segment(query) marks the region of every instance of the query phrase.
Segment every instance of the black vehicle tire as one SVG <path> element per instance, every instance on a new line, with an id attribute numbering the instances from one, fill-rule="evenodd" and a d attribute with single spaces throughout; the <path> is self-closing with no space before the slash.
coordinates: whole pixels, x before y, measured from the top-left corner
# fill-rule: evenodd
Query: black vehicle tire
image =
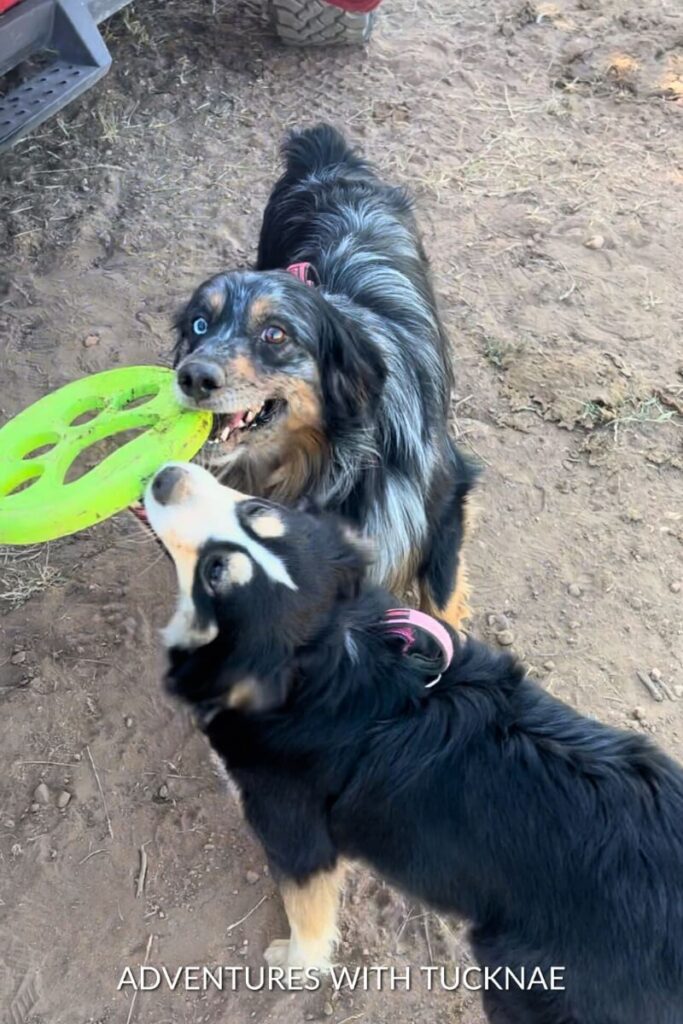
<path id="1" fill-rule="evenodd" d="M 375 11 L 365 14 L 354 14 L 343 10 L 322 0 L 270 0 L 271 14 L 275 29 L 281 41 L 288 45 L 298 46 L 327 45 L 363 45 L 368 41 L 375 21 Z"/>

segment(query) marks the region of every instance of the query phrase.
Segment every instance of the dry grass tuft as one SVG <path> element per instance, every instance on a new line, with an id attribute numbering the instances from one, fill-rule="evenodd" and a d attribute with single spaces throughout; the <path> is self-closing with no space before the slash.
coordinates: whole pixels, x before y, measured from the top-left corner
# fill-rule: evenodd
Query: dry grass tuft
<path id="1" fill-rule="evenodd" d="M 17 608 L 25 604 L 31 597 L 48 589 L 62 580 L 62 576 L 59 570 L 49 564 L 50 550 L 48 544 L 23 548 L 7 547 L 0 547 L 0 601 L 11 609 Z"/>

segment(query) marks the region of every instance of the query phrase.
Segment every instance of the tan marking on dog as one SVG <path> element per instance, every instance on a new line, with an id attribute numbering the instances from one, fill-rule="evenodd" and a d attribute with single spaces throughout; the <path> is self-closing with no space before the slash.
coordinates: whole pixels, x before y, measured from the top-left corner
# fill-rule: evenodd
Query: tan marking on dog
<path id="1" fill-rule="evenodd" d="M 254 678 L 247 678 L 235 684 L 231 689 L 226 702 L 228 708 L 239 710 L 247 710 L 253 707 L 255 703 L 257 682 Z"/>
<path id="2" fill-rule="evenodd" d="M 286 503 L 297 499 L 304 493 L 310 490 L 322 473 L 328 445 L 322 420 L 321 404 L 315 386 L 310 382 L 294 378 L 283 379 L 278 393 L 288 401 L 288 411 L 272 447 L 279 446 L 278 458 L 274 468 L 265 482 L 264 494 Z"/>
<path id="3" fill-rule="evenodd" d="M 332 952 L 338 939 L 337 916 L 340 893 L 347 867 L 340 862 L 333 870 L 318 872 L 301 884 L 289 881 L 282 883 L 280 887 L 291 930 L 290 940 L 275 940 L 265 953 L 270 966 L 297 967 L 325 970 L 329 969 Z"/>
<path id="4" fill-rule="evenodd" d="M 388 579 L 382 581 L 382 586 L 403 599 L 409 597 L 410 601 L 416 600 L 414 592 L 421 553 L 417 551 L 411 551 L 403 563 L 396 566 Z"/>
<path id="5" fill-rule="evenodd" d="M 225 305 L 225 295 L 223 291 L 215 287 L 207 290 L 205 297 L 207 302 L 213 313 L 217 316 L 221 314 Z"/>
<path id="6" fill-rule="evenodd" d="M 286 531 L 285 525 L 280 517 L 276 513 L 259 515 L 250 520 L 249 525 L 253 532 L 258 536 L 262 538 L 267 539 L 282 537 Z"/>
<path id="7" fill-rule="evenodd" d="M 227 363 L 228 372 L 228 376 L 232 375 L 242 379 L 250 384 L 256 385 L 267 394 L 265 391 L 266 380 L 259 379 L 259 376 L 253 364 L 249 358 L 243 354 L 239 354 Z"/>
<path id="8" fill-rule="evenodd" d="M 252 330 L 265 322 L 266 320 L 274 315 L 274 307 L 269 297 L 262 296 L 253 300 L 249 308 L 248 321 L 249 326 Z"/>
<path id="9" fill-rule="evenodd" d="M 293 433 L 303 428 L 322 430 L 322 418 L 320 398 L 314 386 L 309 382 L 299 378 L 292 378 L 287 382 L 289 386 L 283 389 L 289 408 L 289 414 L 285 422 L 286 428 Z"/>
<path id="10" fill-rule="evenodd" d="M 244 585 L 251 581 L 253 574 L 253 567 L 252 562 L 248 555 L 243 552 L 235 552 L 229 556 L 227 563 L 227 575 L 230 583 L 236 585 Z"/>

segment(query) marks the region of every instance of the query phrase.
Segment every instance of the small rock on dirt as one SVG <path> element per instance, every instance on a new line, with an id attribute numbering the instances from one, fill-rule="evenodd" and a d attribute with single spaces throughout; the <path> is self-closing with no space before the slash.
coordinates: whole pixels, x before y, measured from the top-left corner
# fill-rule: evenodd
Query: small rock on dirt
<path id="1" fill-rule="evenodd" d="M 31 812 L 35 813 L 39 811 L 41 806 L 38 802 L 33 802 L 30 806 L 30 808 Z"/>
<path id="2" fill-rule="evenodd" d="M 552 660 L 548 660 L 543 663 L 543 668 L 549 672 L 554 670 L 556 666 L 555 662 Z"/>
<path id="3" fill-rule="evenodd" d="M 99 342 L 99 335 L 92 333 L 86 336 L 83 341 L 83 347 L 87 348 L 91 348 L 96 346 Z"/>
<path id="4" fill-rule="evenodd" d="M 585 248 L 596 250 L 602 249 L 605 244 L 605 237 L 599 233 L 586 239 L 583 244 Z"/>
<path id="5" fill-rule="evenodd" d="M 158 799 L 166 802 L 169 798 L 169 790 L 168 786 L 164 783 L 159 787 L 158 794 Z"/>
<path id="6" fill-rule="evenodd" d="M 496 635 L 497 642 L 502 646 L 511 646 L 514 642 L 514 633 L 510 629 L 500 630 Z"/>
<path id="7" fill-rule="evenodd" d="M 248 870 L 245 876 L 247 883 L 251 885 L 255 884 L 260 880 L 260 875 L 256 872 L 252 870 Z"/>
<path id="8" fill-rule="evenodd" d="M 633 718 L 637 721 L 642 722 L 646 721 L 646 717 L 644 709 L 639 706 L 633 708 L 631 713 Z"/>
<path id="9" fill-rule="evenodd" d="M 124 720 L 124 725 L 125 723 L 126 728 L 132 728 L 133 724 L 133 718 L 130 716 L 126 716 Z"/>
<path id="10" fill-rule="evenodd" d="M 326 1016 L 332 1016 L 334 1012 L 332 1005 L 328 1002 L 326 1002 L 323 1007 L 323 1014 Z"/>
<path id="11" fill-rule="evenodd" d="M 573 582 L 568 585 L 567 591 L 571 597 L 577 598 L 582 595 L 582 589 L 579 584 Z"/>
<path id="12" fill-rule="evenodd" d="M 676 594 L 680 592 L 682 588 L 682 583 L 675 581 L 671 583 L 669 588 L 671 592 Z"/>
<path id="13" fill-rule="evenodd" d="M 650 670 L 650 677 L 656 682 L 661 681 L 662 675 L 661 671 L 655 667 Z"/>
<path id="14" fill-rule="evenodd" d="M 25 663 L 27 656 L 25 650 L 21 650 L 16 652 L 11 656 L 10 660 L 11 664 L 15 665 L 19 665 Z"/>
<path id="15" fill-rule="evenodd" d="M 49 787 L 42 781 L 35 789 L 33 795 L 34 802 L 45 804 L 49 803 L 50 797 Z"/>
<path id="16" fill-rule="evenodd" d="M 66 790 L 63 790 L 58 794 L 56 802 L 59 809 L 65 809 L 69 803 L 71 799 L 71 793 Z"/>

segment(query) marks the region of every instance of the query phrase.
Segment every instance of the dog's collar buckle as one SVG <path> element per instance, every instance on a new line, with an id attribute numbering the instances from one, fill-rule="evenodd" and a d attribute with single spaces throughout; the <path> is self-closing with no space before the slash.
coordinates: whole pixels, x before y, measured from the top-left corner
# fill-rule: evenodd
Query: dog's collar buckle
<path id="1" fill-rule="evenodd" d="M 310 262 L 297 262 L 286 267 L 286 271 L 296 277 L 305 284 L 309 286 L 315 286 L 319 284 L 319 278 L 317 272 L 314 267 Z"/>
<path id="2" fill-rule="evenodd" d="M 447 629 L 438 621 L 425 613 L 413 609 L 397 608 L 387 610 L 381 622 L 387 627 L 386 632 L 403 640 L 403 654 L 409 654 L 417 669 L 427 675 L 438 674 L 424 686 L 429 689 L 438 683 L 443 673 L 451 664 L 454 653 L 453 641 Z M 410 652 L 415 643 L 415 630 L 420 630 L 432 638 L 439 648 L 439 657 L 435 659 L 421 654 Z"/>

